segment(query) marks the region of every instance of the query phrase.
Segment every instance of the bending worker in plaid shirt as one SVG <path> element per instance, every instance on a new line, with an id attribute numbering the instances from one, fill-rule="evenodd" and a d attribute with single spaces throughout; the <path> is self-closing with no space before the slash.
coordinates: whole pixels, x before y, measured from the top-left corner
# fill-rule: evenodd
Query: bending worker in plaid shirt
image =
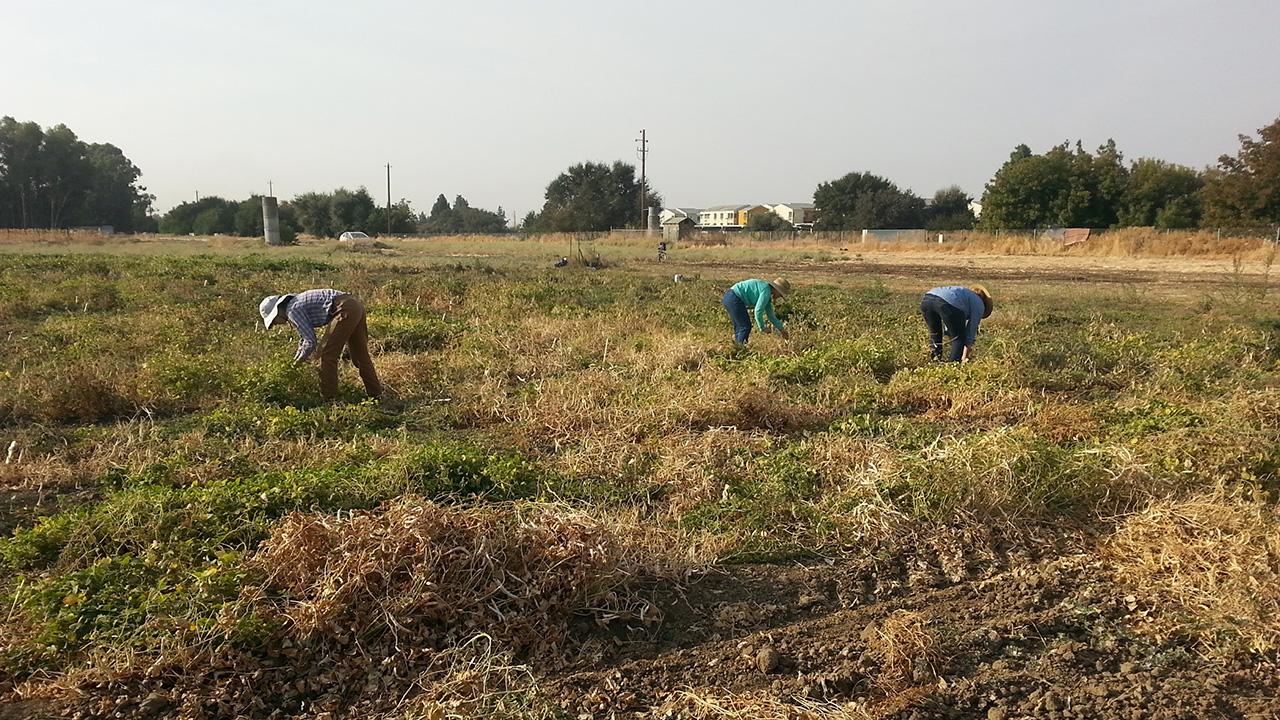
<path id="1" fill-rule="evenodd" d="M 368 335 L 365 307 L 355 296 L 332 289 L 311 289 L 298 294 L 272 295 L 263 299 L 258 308 L 266 328 L 270 329 L 282 315 L 297 330 L 301 339 L 294 359 L 295 365 L 306 361 L 316 349 L 317 341 L 314 328 L 330 326 L 319 349 L 320 366 L 319 371 L 321 395 L 328 400 L 336 397 L 338 388 L 338 365 L 344 346 L 348 348 L 351 361 L 358 368 L 368 396 L 376 398 L 382 394 L 382 388 L 368 351 Z"/>

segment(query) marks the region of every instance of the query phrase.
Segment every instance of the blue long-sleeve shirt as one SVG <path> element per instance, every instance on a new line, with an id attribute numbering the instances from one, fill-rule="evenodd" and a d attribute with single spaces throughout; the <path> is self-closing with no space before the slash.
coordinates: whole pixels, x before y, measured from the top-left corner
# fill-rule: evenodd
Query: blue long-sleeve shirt
<path id="1" fill-rule="evenodd" d="M 783 325 L 776 317 L 772 303 L 772 287 L 768 282 L 758 279 L 748 279 L 733 285 L 731 289 L 747 307 L 754 308 L 754 315 L 758 328 L 764 332 L 766 319 L 779 330 L 783 330 Z"/>
<path id="2" fill-rule="evenodd" d="M 938 297 L 964 313 L 967 319 L 965 344 L 972 347 L 975 343 L 980 322 L 985 312 L 985 306 L 981 297 L 969 288 L 961 286 L 946 286 L 932 289 L 926 294 Z"/>

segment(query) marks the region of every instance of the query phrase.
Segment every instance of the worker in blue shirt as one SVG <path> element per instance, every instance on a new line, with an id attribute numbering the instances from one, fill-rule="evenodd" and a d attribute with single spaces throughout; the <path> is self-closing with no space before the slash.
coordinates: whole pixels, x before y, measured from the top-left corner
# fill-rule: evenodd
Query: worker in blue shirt
<path id="1" fill-rule="evenodd" d="M 974 357 L 974 348 L 980 322 L 991 315 L 993 308 L 993 300 L 988 290 L 980 284 L 972 287 L 954 286 L 937 287 L 925 293 L 921 302 L 920 309 L 928 329 L 931 355 L 936 360 L 942 359 L 944 333 L 951 338 L 951 347 L 947 361 L 966 363 Z"/>
<path id="2" fill-rule="evenodd" d="M 773 299 L 782 297 L 790 292 L 790 283 L 784 279 L 779 279 L 769 282 L 759 279 L 748 279 L 733 285 L 723 296 L 722 302 L 733 324 L 736 345 L 745 345 L 752 330 L 752 314 L 756 324 L 762 332 L 769 332 L 771 327 L 776 327 L 784 340 L 789 339 L 788 331 L 775 315 L 773 304 Z"/>

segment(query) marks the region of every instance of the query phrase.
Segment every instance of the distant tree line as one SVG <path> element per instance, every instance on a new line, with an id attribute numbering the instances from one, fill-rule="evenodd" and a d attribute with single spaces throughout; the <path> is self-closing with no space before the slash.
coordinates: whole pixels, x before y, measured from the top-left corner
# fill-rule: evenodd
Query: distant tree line
<path id="1" fill-rule="evenodd" d="M 972 198 L 957 186 L 944 187 L 927 200 L 883 177 L 858 171 L 818 185 L 813 195 L 819 230 L 925 228 L 933 230 L 1151 226 L 1162 228 L 1280 225 L 1280 118 L 1253 136 L 1241 135 L 1238 154 L 1221 156 L 1216 167 L 1200 170 L 1148 157 L 1127 163 L 1113 140 L 1090 152 L 1080 143 L 1062 143 L 1036 155 L 1027 145 L 1018 145 L 984 188 L 980 221 L 970 209 Z M 62 124 L 46 129 L 8 117 L 0 118 L 0 227 L 53 228 L 108 224 L 123 232 L 159 230 L 167 233 L 261 235 L 261 198 L 257 195 L 241 201 L 212 197 L 180 204 L 158 219 L 150 212 L 154 198 L 138 182 L 141 172 L 114 144 L 85 144 Z M 286 238 L 301 233 L 330 238 L 350 229 L 375 233 L 498 233 L 509 229 L 505 211 L 474 208 L 459 194 L 451 205 L 442 193 L 427 214 L 415 212 L 407 200 L 381 208 L 365 189 L 339 188 L 329 193 L 308 192 L 280 205 L 282 230 Z M 520 228 L 526 231 L 601 231 L 642 225 L 641 207 L 661 208 L 662 195 L 637 179 L 634 165 L 619 161 L 611 163 L 585 162 L 570 166 L 547 185 L 542 207 L 525 215 Z M 780 217 L 753 217 L 752 230 L 790 229 Z"/>
<path id="2" fill-rule="evenodd" d="M 1201 174 L 1190 168 L 1146 157 L 1127 165 L 1113 140 L 1090 153 L 1078 141 L 1072 149 L 1066 142 L 1038 155 L 1025 145 L 1019 145 L 987 185 L 983 198 L 981 228 L 1085 227 L 1152 226 L 1167 228 L 1189 228 L 1198 226 L 1203 214 L 1204 201 L 1201 194 L 1205 181 Z"/>
<path id="3" fill-rule="evenodd" d="M 1200 170 L 1148 157 L 1127 164 L 1113 140 L 1090 152 L 1080 142 L 1059 144 L 1038 155 L 1025 145 L 1018 145 L 984 189 L 980 223 L 969 210 L 971 199 L 958 187 L 943 188 L 928 202 L 884 178 L 868 173 L 854 173 L 819 185 L 814 194 L 819 229 L 845 229 L 920 228 L 952 230 L 977 226 L 986 230 L 1056 227 L 1084 227 L 1099 228 L 1149 226 L 1160 228 L 1249 227 L 1280 224 L 1280 119 L 1259 130 L 1259 137 L 1240 135 L 1241 150 L 1234 156 L 1223 155 L 1215 168 Z"/>
<path id="4" fill-rule="evenodd" d="M 976 220 L 969 207 L 970 199 L 960 188 L 953 186 L 939 190 L 930 202 L 882 177 L 865 172 L 852 173 L 833 181 L 821 183 L 814 192 L 814 203 L 817 210 L 816 226 L 824 230 L 845 230 L 899 228 L 921 228 L 954 230 L 972 228 Z"/>
<path id="5" fill-rule="evenodd" d="M 486 234 L 507 232 L 508 228 L 505 212 L 500 205 L 495 211 L 473 208 L 463 196 L 457 195 L 452 207 L 442 193 L 437 197 L 429 215 L 419 215 L 418 225 L 421 232 L 430 233 L 453 233 Z"/>
<path id="6" fill-rule="evenodd" d="M 117 230 L 127 232 L 155 230 L 151 209 L 154 198 L 138 182 L 142 172 L 115 146 L 108 143 L 84 143 L 69 128 L 61 124 L 45 129 L 35 122 L 19 122 L 8 115 L 0 119 L 0 227 L 57 229 L 70 227 L 111 225 Z"/>
<path id="7" fill-rule="evenodd" d="M 261 236 L 263 232 L 263 224 L 261 196 L 255 195 L 243 201 L 234 201 L 215 196 L 206 196 L 197 201 L 180 203 L 159 219 L 158 228 L 161 233 L 173 234 Z M 292 208 L 286 205 L 280 207 L 282 236 L 288 243 L 296 234 L 296 216 Z"/>
<path id="8" fill-rule="evenodd" d="M 339 188 L 329 193 L 307 192 L 279 205 L 282 237 L 288 243 L 299 234 L 333 238 L 348 230 L 377 234 L 388 231 L 388 209 L 378 205 L 364 187 L 353 190 Z M 233 201 L 213 196 L 180 204 L 159 219 L 160 232 L 175 234 L 261 236 L 263 232 L 261 197 L 256 195 L 242 201 Z M 398 234 L 465 232 L 470 233 L 499 233 L 507 230 L 505 216 L 501 208 L 495 211 L 472 208 L 462 196 L 458 195 L 452 208 L 441 194 L 430 216 L 414 212 L 409 200 L 401 200 L 390 207 L 390 233 Z"/>
<path id="9" fill-rule="evenodd" d="M 1078 141 L 1073 149 L 1065 142 L 1037 156 L 1025 145 L 1019 145 L 989 183 L 984 194 L 981 228 L 1094 227 L 1154 226 L 1158 228 L 1245 227 L 1280 223 L 1280 119 L 1259 131 L 1261 138 L 1240 135 L 1241 148 L 1237 156 L 1222 155 L 1217 166 L 1203 171 L 1153 158 L 1142 158 L 1127 164 L 1112 140 L 1090 154 Z"/>

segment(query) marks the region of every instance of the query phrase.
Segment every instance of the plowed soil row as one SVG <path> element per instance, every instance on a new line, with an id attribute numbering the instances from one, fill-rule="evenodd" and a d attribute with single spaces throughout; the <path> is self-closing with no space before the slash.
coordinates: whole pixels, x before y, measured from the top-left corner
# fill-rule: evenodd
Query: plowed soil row
<path id="1" fill-rule="evenodd" d="M 1139 632 L 1150 607 L 1122 590 L 1089 552 L 1079 552 L 1019 565 L 984 578 L 952 583 L 935 575 L 894 572 L 871 566 L 736 566 L 698 580 L 684 595 L 665 602 L 666 620 L 653 638 L 599 643 L 550 680 L 556 697 L 575 698 L 573 709 L 583 717 L 681 717 L 689 710 L 688 695 L 766 696 L 782 703 L 823 701 L 858 709 L 875 718 L 983 717 L 990 718 L 1280 718 L 1280 680 L 1275 657 L 1242 656 L 1227 660 L 1206 658 L 1176 640 L 1157 642 Z M 909 614 L 918 618 L 935 645 L 911 661 L 908 675 L 893 681 L 883 664 L 885 619 Z"/>

